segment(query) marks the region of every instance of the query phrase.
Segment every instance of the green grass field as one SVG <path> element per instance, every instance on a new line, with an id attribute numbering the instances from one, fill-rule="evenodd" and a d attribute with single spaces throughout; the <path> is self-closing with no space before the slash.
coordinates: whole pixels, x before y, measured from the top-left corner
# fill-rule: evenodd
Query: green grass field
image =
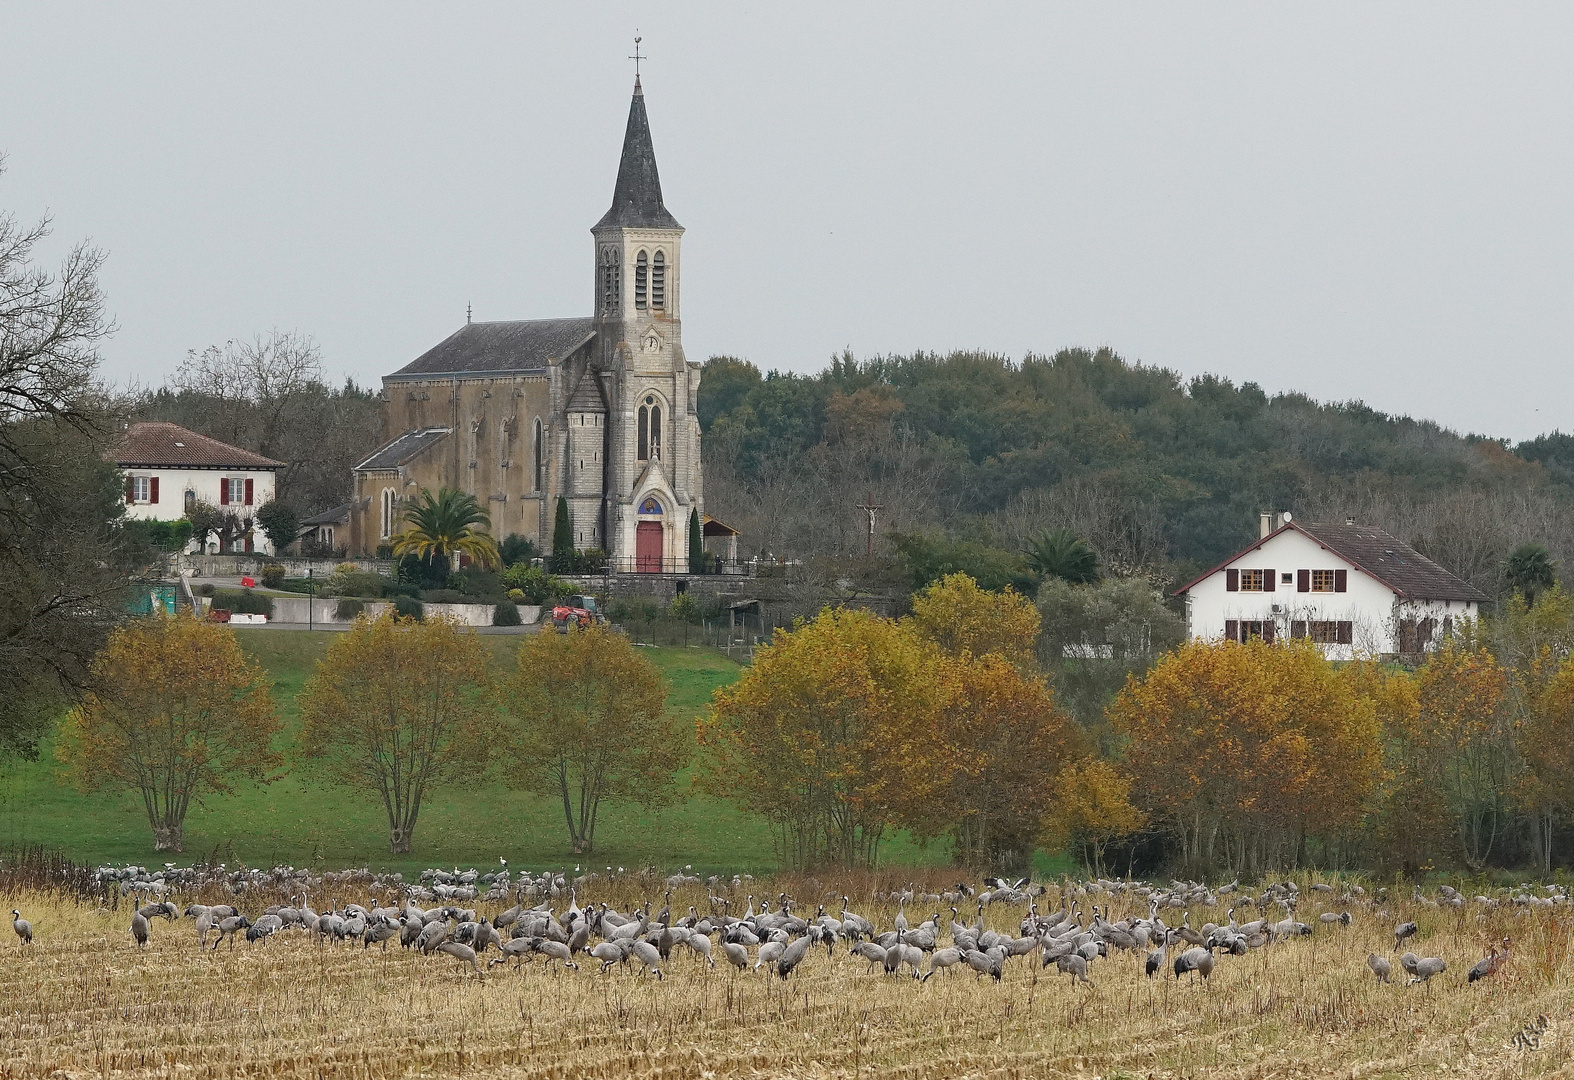
<path id="1" fill-rule="evenodd" d="M 155 853 L 142 804 L 132 793 L 83 795 L 60 782 L 52 742 L 46 741 L 39 761 L 11 763 L 0 774 L 0 846 L 42 845 L 81 861 L 156 864 L 215 856 L 216 861 L 257 865 L 367 866 L 408 872 L 433 865 L 487 866 L 506 856 L 512 866 L 572 869 L 560 805 L 546 798 L 515 791 L 487 778 L 438 789 L 423 808 L 411 856 L 388 855 L 386 820 L 378 803 L 353 793 L 288 775 L 268 786 L 247 784 L 236 795 L 212 798 L 188 813 L 185 855 Z M 590 865 L 679 867 L 692 864 L 699 871 L 762 872 L 776 864 L 766 823 L 726 803 L 697 795 L 653 812 L 619 803 L 603 807 Z M 242 644 L 270 674 L 284 725 L 280 748 L 287 750 L 298 724 L 294 701 L 312 667 L 335 635 L 247 627 L 235 631 Z M 683 716 L 698 716 L 715 688 L 730 683 L 742 670 L 725 656 L 703 648 L 651 648 L 643 650 L 662 670 L 670 685 L 669 706 Z M 922 847 L 900 835 L 884 846 L 882 862 L 895 865 L 944 861 L 943 845 Z M 483 636 L 498 665 L 512 666 L 517 637 Z"/>

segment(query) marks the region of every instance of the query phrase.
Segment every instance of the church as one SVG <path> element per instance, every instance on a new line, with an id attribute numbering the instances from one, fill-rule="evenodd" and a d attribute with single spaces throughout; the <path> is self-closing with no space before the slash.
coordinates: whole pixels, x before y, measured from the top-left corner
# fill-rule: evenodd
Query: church
<path id="1" fill-rule="evenodd" d="M 664 205 L 640 80 L 636 77 L 611 208 L 592 229 L 593 314 L 588 317 L 470 323 L 384 379 L 380 396 L 385 443 L 354 467 L 354 495 L 349 507 L 350 551 L 368 556 L 402 529 L 404 508 L 423 489 L 457 488 L 475 495 L 489 513 L 493 537 L 521 534 L 549 552 L 558 499 L 567 503 L 576 548 L 604 550 L 614 571 L 680 572 L 687 568 L 688 523 L 692 512 L 704 519 L 700 437 L 695 405 L 702 365 L 686 360 L 681 343 L 681 238 L 684 230 Z"/>

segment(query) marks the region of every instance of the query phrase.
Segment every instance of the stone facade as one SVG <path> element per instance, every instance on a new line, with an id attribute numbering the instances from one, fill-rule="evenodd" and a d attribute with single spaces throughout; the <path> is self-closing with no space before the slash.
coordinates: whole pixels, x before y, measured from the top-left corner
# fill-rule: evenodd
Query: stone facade
<path id="1" fill-rule="evenodd" d="M 701 365 L 687 361 L 681 343 L 681 227 L 663 205 L 641 86 L 636 79 L 612 208 L 592 229 L 592 317 L 469 324 L 383 381 L 382 402 L 385 443 L 357 466 L 349 521 L 350 551 L 368 555 L 402 527 L 403 508 L 421 489 L 458 488 L 476 495 L 490 511 L 494 536 L 521 534 L 549 551 L 558 497 L 569 505 L 576 547 L 606 550 L 616 570 L 674 571 L 686 569 L 689 516 L 703 511 L 700 435 L 695 408 Z"/>

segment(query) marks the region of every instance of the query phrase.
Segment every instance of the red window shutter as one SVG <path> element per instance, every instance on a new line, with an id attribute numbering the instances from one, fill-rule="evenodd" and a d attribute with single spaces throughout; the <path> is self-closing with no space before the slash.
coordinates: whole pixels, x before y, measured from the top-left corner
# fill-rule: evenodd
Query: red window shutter
<path id="1" fill-rule="evenodd" d="M 1304 639 L 1307 635 L 1307 622 L 1304 620 L 1293 620 L 1291 623 L 1291 638 L 1297 640 Z"/>
<path id="2" fill-rule="evenodd" d="M 149 482 L 149 502 L 156 505 L 159 501 L 159 477 L 153 475 Z"/>
<path id="3" fill-rule="evenodd" d="M 1262 638 L 1265 643 L 1272 644 L 1275 639 L 1276 624 L 1271 620 L 1265 620 L 1262 624 Z"/>
<path id="4" fill-rule="evenodd" d="M 229 479 L 220 477 L 220 505 L 228 505 L 230 501 L 229 496 L 230 488 Z"/>
<path id="5" fill-rule="evenodd" d="M 1297 592 L 1306 593 L 1310 591 L 1310 571 L 1306 569 L 1297 570 Z"/>
<path id="6" fill-rule="evenodd" d="M 1338 624 L 1338 643 L 1347 645 L 1353 643 L 1353 622 L 1349 621 L 1340 621 Z"/>
<path id="7" fill-rule="evenodd" d="M 1348 571 L 1342 568 L 1335 570 L 1335 586 L 1334 591 L 1338 593 L 1342 593 L 1347 591 L 1347 585 Z"/>
<path id="8" fill-rule="evenodd" d="M 1239 590 L 1239 571 L 1236 569 L 1228 569 L 1226 572 L 1226 590 L 1230 592 L 1235 592 Z"/>
<path id="9" fill-rule="evenodd" d="M 125 483 L 125 501 L 128 505 L 134 503 L 135 499 L 134 478 L 127 475 Z"/>
<path id="10" fill-rule="evenodd" d="M 249 506 L 253 504 L 253 479 L 247 478 L 244 482 L 244 504 Z"/>
<path id="11" fill-rule="evenodd" d="M 1234 641 L 1239 641 L 1239 622 L 1236 620 L 1226 620 L 1225 627 L 1225 636 L 1227 640 Z"/>
<path id="12" fill-rule="evenodd" d="M 1269 569 L 1263 570 L 1263 592 L 1272 592 L 1276 591 L 1277 578 L 1278 574 L 1277 569 Z"/>

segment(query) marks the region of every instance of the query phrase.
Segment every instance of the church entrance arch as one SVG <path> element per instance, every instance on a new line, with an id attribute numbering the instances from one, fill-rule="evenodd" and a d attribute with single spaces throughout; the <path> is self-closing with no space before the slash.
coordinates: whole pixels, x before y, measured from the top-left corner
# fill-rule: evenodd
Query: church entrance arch
<path id="1" fill-rule="evenodd" d="M 663 506 L 654 496 L 643 499 L 639 507 L 639 519 L 636 526 L 635 562 L 637 572 L 658 573 L 663 570 L 664 528 Z"/>

